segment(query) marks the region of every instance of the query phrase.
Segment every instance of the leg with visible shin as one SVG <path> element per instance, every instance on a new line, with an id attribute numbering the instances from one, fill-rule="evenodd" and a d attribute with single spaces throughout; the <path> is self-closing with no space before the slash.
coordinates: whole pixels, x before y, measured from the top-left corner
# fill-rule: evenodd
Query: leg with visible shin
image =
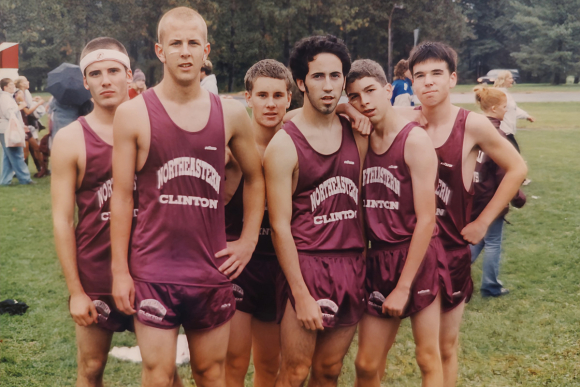
<path id="1" fill-rule="evenodd" d="M 453 387 L 456 385 L 458 370 L 458 358 L 459 336 L 460 326 L 465 306 L 464 301 L 449 312 L 441 313 L 440 324 L 439 342 L 445 387 Z"/>
<path id="2" fill-rule="evenodd" d="M 104 329 L 94 324 L 84 327 L 76 325 L 77 357 L 78 369 L 76 387 L 99 387 L 103 386 L 103 374 L 107 362 L 107 358 L 111 343 L 113 332 Z"/>
<path id="3" fill-rule="evenodd" d="M 337 386 L 338 380 L 342 367 L 344 358 L 350 346 L 356 330 L 356 325 L 354 326 L 329 329 L 327 328 L 322 332 L 318 334 L 315 351 L 312 362 L 312 372 L 308 387 L 332 387 Z"/>
<path id="4" fill-rule="evenodd" d="M 176 355 L 177 337 L 179 328 L 167 329 L 154 328 L 141 323 L 135 318 L 135 330 L 137 342 L 141 350 L 143 371 L 142 374 L 142 387 L 169 387 L 173 385 L 176 374 L 176 364 L 175 366 Z"/>
<path id="5" fill-rule="evenodd" d="M 274 387 L 280 366 L 280 326 L 274 322 L 264 322 L 254 318 L 252 321 L 252 338 L 253 358 L 255 371 L 254 376 L 254 387 Z"/>
<path id="6" fill-rule="evenodd" d="M 237 310 L 231 321 L 230 328 L 230 337 L 228 346 L 225 370 L 226 374 L 226 382 L 228 387 L 243 387 L 246 375 L 250 361 L 252 345 L 252 317 L 250 314 Z"/>
<path id="7" fill-rule="evenodd" d="M 303 327 L 298 320 L 294 309 L 288 300 L 281 324 L 281 361 L 280 372 L 276 381 L 275 387 L 298 387 L 303 385 L 309 373 L 316 345 L 317 331 L 308 330 Z"/>
<path id="8" fill-rule="evenodd" d="M 397 318 L 383 318 L 364 313 L 365 314 L 359 324 L 359 331 L 358 350 L 355 362 L 356 374 L 356 387 L 378 387 L 385 372 L 386 360 L 388 353 L 394 342 L 401 320 Z"/>
<path id="9" fill-rule="evenodd" d="M 228 343 L 230 335 L 230 328 L 231 321 L 228 322 L 216 328 L 206 331 L 202 331 L 186 330 L 187 337 L 190 351 L 190 359 L 193 377 L 197 386 L 202 387 L 226 387 L 226 377 L 225 366 L 228 348 Z"/>
<path id="10" fill-rule="evenodd" d="M 443 387 L 443 372 L 439 344 L 439 339 L 440 323 L 439 318 L 441 310 L 440 293 L 432 304 L 411 317 L 412 330 L 416 346 L 416 361 L 421 371 L 422 379 L 422 387 Z"/>

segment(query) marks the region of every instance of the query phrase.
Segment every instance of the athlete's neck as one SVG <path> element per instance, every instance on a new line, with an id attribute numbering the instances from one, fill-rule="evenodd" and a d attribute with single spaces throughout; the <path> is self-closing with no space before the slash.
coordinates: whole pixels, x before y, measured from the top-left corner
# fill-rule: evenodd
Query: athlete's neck
<path id="1" fill-rule="evenodd" d="M 282 121 L 274 128 L 270 127 L 266 127 L 257 122 L 254 115 L 252 117 L 252 123 L 254 136 L 256 143 L 260 149 L 265 149 L 273 137 L 282 126 L 283 122 Z"/>
<path id="2" fill-rule="evenodd" d="M 385 111 L 381 120 L 375 124 L 373 124 L 374 132 L 380 137 L 387 136 L 392 133 L 397 133 L 401 131 L 403 127 L 409 123 L 409 121 L 399 115 L 396 111 L 392 106 L 385 107 Z"/>
<path id="3" fill-rule="evenodd" d="M 322 113 L 316 109 L 311 105 L 309 100 L 306 95 L 304 99 L 304 104 L 300 115 L 297 117 L 298 121 L 302 121 L 308 126 L 317 128 L 321 130 L 330 130 L 334 121 L 336 117 L 336 110 L 329 114 Z"/>
<path id="4" fill-rule="evenodd" d="M 170 75 L 166 75 L 160 83 L 156 86 L 154 88 L 158 95 L 160 95 L 162 99 L 171 101 L 180 104 L 184 104 L 196 99 L 200 98 L 207 92 L 201 88 L 199 77 L 194 78 L 191 83 L 184 84 L 176 82 Z"/>
<path id="5" fill-rule="evenodd" d="M 437 127 L 445 124 L 450 120 L 453 115 L 453 112 L 458 108 L 451 104 L 449 94 L 445 99 L 438 104 L 433 106 L 422 105 L 422 112 L 426 119 L 429 127 Z"/>
<path id="6" fill-rule="evenodd" d="M 92 122 L 96 125 L 103 127 L 110 127 L 112 131 L 113 122 L 116 110 L 118 105 L 113 107 L 107 108 L 101 106 L 95 103 L 94 106 L 93 111 L 86 116 L 85 118 L 89 124 Z"/>

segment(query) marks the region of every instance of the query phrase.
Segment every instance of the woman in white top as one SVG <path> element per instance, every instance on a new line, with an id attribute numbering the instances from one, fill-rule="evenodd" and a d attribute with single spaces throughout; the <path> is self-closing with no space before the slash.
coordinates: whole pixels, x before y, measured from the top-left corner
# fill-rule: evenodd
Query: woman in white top
<path id="1" fill-rule="evenodd" d="M 15 117 L 23 124 L 19 106 L 13 98 L 13 94 L 16 89 L 14 83 L 11 79 L 5 78 L 0 81 L 0 142 L 3 148 L 2 171 L 0 181 L 0 185 L 10 185 L 15 173 L 21 184 L 34 184 L 30 177 L 30 173 L 24 161 L 24 157 L 23 148 L 19 147 L 6 147 L 4 136 L 11 117 Z"/>
<path id="2" fill-rule="evenodd" d="M 522 109 L 519 108 L 513 98 L 507 90 L 507 89 L 513 87 L 514 81 L 512 74 L 509 70 L 504 70 L 499 73 L 494 85 L 505 93 L 507 97 L 507 111 L 501 124 L 500 129 L 506 134 L 509 141 L 515 146 L 519 153 L 519 146 L 515 138 L 517 119 L 526 119 L 531 122 L 535 122 L 535 119 Z"/>

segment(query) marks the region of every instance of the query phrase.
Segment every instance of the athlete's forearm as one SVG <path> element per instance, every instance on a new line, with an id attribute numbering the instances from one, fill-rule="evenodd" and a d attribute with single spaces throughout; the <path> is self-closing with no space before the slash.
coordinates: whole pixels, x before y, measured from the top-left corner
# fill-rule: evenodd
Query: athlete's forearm
<path id="1" fill-rule="evenodd" d="M 505 175 L 496 192 L 491 200 L 476 220 L 477 222 L 481 222 L 487 227 L 497 218 L 517 193 L 521 185 L 527 174 L 527 168 L 523 160 L 506 171 Z"/>
<path id="2" fill-rule="evenodd" d="M 53 224 L 54 228 L 55 246 L 63 271 L 68 290 L 70 295 L 81 294 L 85 292 L 80 281 L 78 270 L 76 255 L 76 244 L 74 224 L 73 220 L 59 219 L 58 217 L 54 217 Z"/>
<path id="3" fill-rule="evenodd" d="M 243 198 L 244 218 L 243 227 L 240 238 L 251 242 L 254 246 L 257 244 L 265 206 L 265 185 L 263 175 L 261 172 L 249 178 L 244 177 L 244 191 Z"/>
<path id="4" fill-rule="evenodd" d="M 416 226 L 410 244 L 406 261 L 399 280 L 396 286 L 406 290 L 410 290 L 419 269 L 429 246 L 433 234 L 433 230 L 435 226 L 435 217 L 434 215 L 425 219 L 418 218 Z"/>
<path id="5" fill-rule="evenodd" d="M 132 194 L 128 195 L 114 191 L 111 200 L 111 216 L 110 220 L 111 238 L 112 266 L 112 271 L 113 275 L 118 274 L 125 274 L 129 272 L 128 263 L 128 255 L 134 206 Z"/>
<path id="6" fill-rule="evenodd" d="M 299 262 L 297 249 L 292 236 L 290 227 L 277 227 L 272 224 L 272 239 L 280 265 L 295 299 L 309 294 L 309 292 L 302 275 Z"/>

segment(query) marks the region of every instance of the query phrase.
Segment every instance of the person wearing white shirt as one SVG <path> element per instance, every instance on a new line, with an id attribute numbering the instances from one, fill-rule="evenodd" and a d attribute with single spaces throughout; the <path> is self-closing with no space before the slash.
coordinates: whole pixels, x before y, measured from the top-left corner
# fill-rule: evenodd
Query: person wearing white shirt
<path id="1" fill-rule="evenodd" d="M 22 147 L 6 147 L 4 135 L 9 125 L 10 118 L 14 116 L 20 121 L 21 125 L 24 125 L 19 107 L 13 97 L 13 93 L 17 90 L 14 83 L 10 78 L 5 78 L 0 81 L 0 141 L 3 150 L 2 165 L 2 171 L 0 181 L 0 185 L 11 185 L 15 173 L 21 185 L 22 184 L 34 184 L 30 177 L 30 173 L 24 161 L 24 153 Z"/>
<path id="2" fill-rule="evenodd" d="M 214 94 L 218 95 L 217 79 L 212 72 L 213 67 L 211 61 L 205 59 L 200 71 L 201 87 Z"/>

